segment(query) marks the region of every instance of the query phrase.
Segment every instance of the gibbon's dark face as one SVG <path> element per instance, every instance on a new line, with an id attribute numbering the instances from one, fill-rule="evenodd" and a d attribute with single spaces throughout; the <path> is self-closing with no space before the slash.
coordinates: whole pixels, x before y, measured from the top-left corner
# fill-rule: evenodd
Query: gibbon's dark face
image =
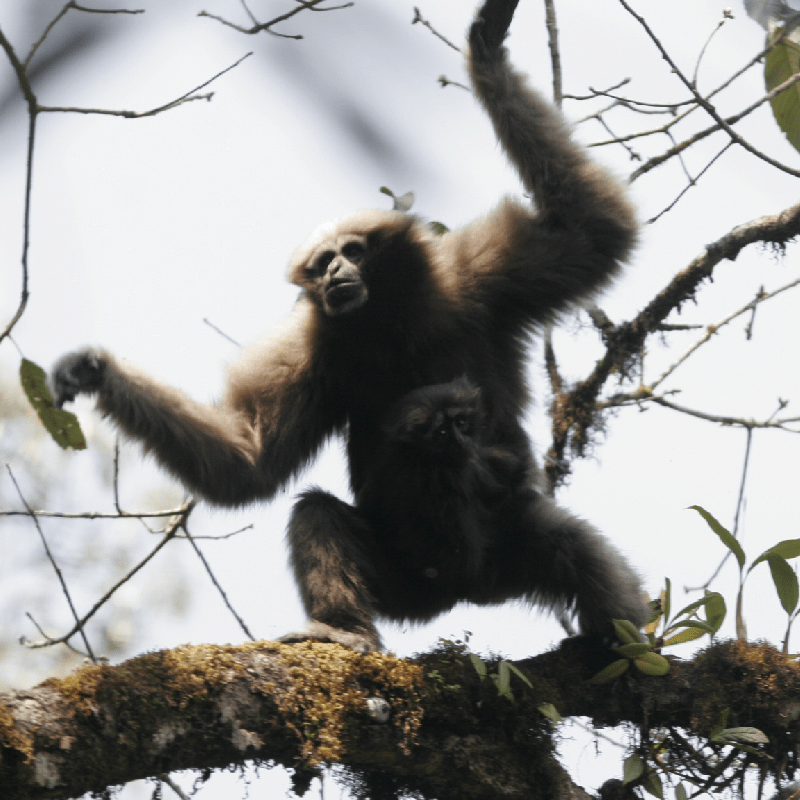
<path id="1" fill-rule="evenodd" d="M 420 435 L 413 440 L 430 448 L 433 452 L 452 457 L 464 456 L 469 454 L 476 433 L 477 421 L 474 409 L 456 408 L 447 408 L 434 413 L 424 431 L 416 431 Z"/>
<path id="2" fill-rule="evenodd" d="M 310 287 L 321 301 L 324 312 L 331 317 L 347 313 L 363 306 L 368 300 L 368 289 L 361 275 L 361 267 L 366 257 L 367 251 L 365 238 L 354 234 L 345 237 L 341 237 L 335 242 L 327 242 L 315 252 L 305 268 L 306 278 Z"/>
<path id="3" fill-rule="evenodd" d="M 463 380 L 452 383 L 425 387 L 409 394 L 402 405 L 397 422 L 390 432 L 391 437 L 429 454 L 451 460 L 459 461 L 469 457 L 478 443 L 483 415 L 480 392 Z"/>

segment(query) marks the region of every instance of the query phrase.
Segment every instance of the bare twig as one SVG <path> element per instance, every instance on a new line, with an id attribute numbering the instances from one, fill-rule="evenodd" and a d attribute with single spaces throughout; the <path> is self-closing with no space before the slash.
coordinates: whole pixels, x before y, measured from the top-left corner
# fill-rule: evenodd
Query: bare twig
<path id="1" fill-rule="evenodd" d="M 703 58 L 709 45 L 714 37 L 724 25 L 727 20 L 734 18 L 730 10 L 726 9 L 723 13 L 723 17 L 717 24 L 702 47 L 697 60 L 692 78 L 692 84 L 697 88 L 699 70 Z"/>
<path id="2" fill-rule="evenodd" d="M 778 169 L 796 177 L 800 177 L 800 171 L 783 164 L 757 149 L 735 131 L 727 121 L 721 117 L 709 100 L 701 95 L 693 84 L 683 73 L 671 57 L 643 17 L 635 12 L 626 0 L 619 0 L 620 4 L 639 22 L 673 72 L 693 95 L 696 101 L 714 120 L 719 128 L 725 131 L 733 141 L 755 156 Z"/>
<path id="3" fill-rule="evenodd" d="M 697 142 L 720 130 L 720 125 L 713 125 L 696 133 L 688 139 L 676 145 L 661 155 L 651 159 L 631 174 L 630 180 L 633 181 L 645 173 L 660 165 L 671 158 L 681 153 Z M 757 108 L 800 81 L 800 73 L 797 73 L 740 112 L 727 118 L 725 122 L 730 125 L 734 124 L 750 114 Z M 611 140 L 594 145 L 612 144 L 617 142 Z M 624 137 L 625 141 L 638 135 L 631 137 Z M 664 131 L 668 130 L 666 125 Z"/>
<path id="4" fill-rule="evenodd" d="M 196 504 L 194 499 L 186 503 L 175 516 L 165 530 L 165 535 L 155 548 L 131 570 L 111 587 L 92 607 L 86 615 L 78 621 L 75 627 L 63 636 L 56 639 L 50 639 L 41 643 L 29 643 L 28 646 L 32 648 L 40 648 L 67 641 L 80 630 L 82 632 L 84 626 L 114 594 L 121 586 L 127 582 L 147 564 L 171 540 L 176 537 L 178 530 L 185 526 L 186 520 Z"/>
<path id="5" fill-rule="evenodd" d="M 271 30 L 274 26 L 291 18 L 305 10 L 321 12 L 339 10 L 351 7 L 355 4 L 351 2 L 333 6 L 320 7 L 325 0 L 294 0 L 298 3 L 298 7 L 267 22 L 258 23 L 246 5 L 245 8 L 253 23 L 249 28 L 235 24 L 219 16 L 203 11 L 198 12 L 198 16 L 213 19 L 242 33 L 252 35 L 265 31 L 277 37 L 298 40 L 304 39 L 302 35 L 296 34 L 286 34 Z"/>
<path id="6" fill-rule="evenodd" d="M 76 107 L 61 107 L 39 106 L 38 110 L 42 112 L 55 112 L 93 114 L 119 116 L 132 119 L 150 117 L 171 109 L 188 102 L 204 99 L 209 100 L 213 97 L 213 93 L 198 96 L 196 93 L 239 65 L 243 61 L 253 54 L 249 52 L 232 64 L 219 72 L 206 81 L 178 98 L 155 108 L 141 112 L 125 110 L 96 109 Z"/>
<path id="7" fill-rule="evenodd" d="M 24 66 L 17 57 L 11 44 L 0 28 L 0 44 L 11 64 L 28 107 L 29 120 L 24 211 L 23 232 L 23 243 L 21 259 L 22 284 L 20 294 L 20 301 L 16 311 L 9 322 L 0 334 L 0 343 L 9 335 L 25 311 L 29 298 L 29 281 L 28 258 L 30 239 L 30 220 L 33 158 L 38 106 L 37 101 L 26 75 Z"/>
<path id="8" fill-rule="evenodd" d="M 27 69 L 31 61 L 40 47 L 47 38 L 56 25 L 67 13 L 71 9 L 88 13 L 105 14 L 122 14 L 135 15 L 144 13 L 144 9 L 133 10 L 119 9 L 110 10 L 108 9 L 95 9 L 82 6 L 72 0 L 69 0 L 45 28 L 41 36 L 32 46 L 22 65 Z"/>
<path id="9" fill-rule="evenodd" d="M 438 38 L 451 48 L 457 52 L 460 52 L 460 48 L 454 44 L 432 26 L 430 22 L 423 18 L 418 7 L 414 7 L 414 17 L 411 24 L 415 24 L 420 23 L 434 34 Z"/>
<path id="10" fill-rule="evenodd" d="M 86 651 L 92 661 L 97 662 L 77 613 L 75 606 L 63 575 L 49 546 L 38 519 L 35 513 L 28 504 L 9 465 L 5 466 L 20 499 L 25 507 L 39 534 L 46 554 L 55 571 L 67 602 L 77 624 L 71 635 L 79 631 L 83 640 Z"/>
<path id="11" fill-rule="evenodd" d="M 560 108 L 563 103 L 563 83 L 560 51 L 558 37 L 558 30 L 554 0 L 545 0 L 546 27 L 548 32 L 548 45 L 550 53 L 552 69 L 553 93 L 553 103 Z"/>
<path id="12" fill-rule="evenodd" d="M 702 346 L 708 342 L 722 328 L 749 311 L 753 310 L 762 303 L 767 301 L 800 284 L 800 277 L 771 292 L 765 293 L 761 289 L 755 298 L 716 324 L 707 326 L 705 334 L 699 339 L 655 380 L 648 385 L 651 390 L 656 388 L 668 378 Z"/>
<path id="13" fill-rule="evenodd" d="M 674 200 L 665 207 L 659 213 L 647 220 L 647 224 L 653 224 L 665 214 L 672 210 L 684 196 L 688 193 L 690 189 L 696 186 L 697 182 L 710 168 L 729 148 L 733 146 L 733 142 L 728 142 L 706 165 L 695 177 L 689 176 L 688 185 L 676 196 Z M 683 166 L 683 159 L 681 158 L 681 163 Z"/>
<path id="14" fill-rule="evenodd" d="M 189 533 L 188 528 L 184 527 L 185 537 L 189 541 L 198 557 L 203 565 L 212 582 L 220 594 L 226 606 L 234 617 L 246 636 L 252 641 L 257 641 L 251 632 L 243 620 L 233 607 L 228 598 L 226 593 L 219 583 L 207 560 L 195 541 L 193 536 Z"/>

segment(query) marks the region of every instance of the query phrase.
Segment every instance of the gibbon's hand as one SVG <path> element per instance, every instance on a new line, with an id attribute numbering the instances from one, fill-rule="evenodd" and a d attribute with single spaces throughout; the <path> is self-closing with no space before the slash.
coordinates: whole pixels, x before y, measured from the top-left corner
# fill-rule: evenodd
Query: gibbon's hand
<path id="1" fill-rule="evenodd" d="M 56 407 L 61 408 L 65 402 L 73 401 L 78 394 L 96 392 L 102 385 L 105 377 L 106 361 L 97 351 L 88 348 L 67 354 L 60 359 L 53 368 L 51 380 L 54 392 Z"/>
<path id="2" fill-rule="evenodd" d="M 502 45 L 512 19 L 519 0 L 487 0 L 478 12 L 469 32 L 469 42 L 473 56 L 483 59 L 487 59 L 494 55 Z"/>

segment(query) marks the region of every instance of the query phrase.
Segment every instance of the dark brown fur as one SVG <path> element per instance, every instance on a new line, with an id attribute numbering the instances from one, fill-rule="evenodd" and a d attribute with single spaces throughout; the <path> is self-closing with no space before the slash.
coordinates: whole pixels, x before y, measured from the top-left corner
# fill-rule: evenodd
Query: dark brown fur
<path id="1" fill-rule="evenodd" d="M 638 581 L 621 556 L 595 531 L 534 492 L 536 468 L 520 419 L 528 400 L 524 372 L 527 334 L 606 284 L 630 252 L 637 227 L 622 188 L 570 141 L 568 129 L 556 111 L 511 68 L 501 44 L 517 0 L 487 0 L 470 32 L 470 74 L 475 93 L 492 121 L 498 139 L 537 206 L 506 199 L 487 216 L 462 229 L 436 237 L 422 221 L 399 212 L 366 211 L 327 225 L 291 259 L 289 278 L 303 289 L 291 317 L 280 332 L 248 350 L 230 369 L 225 395 L 219 405 L 204 405 L 95 349 L 69 354 L 54 369 L 54 383 L 59 403 L 81 392 L 97 393 L 98 407 L 190 489 L 212 502 L 232 507 L 270 497 L 311 460 L 329 435 L 346 434 L 353 494 L 362 498 L 386 441 L 385 421 L 397 403 L 415 389 L 465 376 L 482 392 L 482 446 L 511 454 L 524 478 L 497 518 L 489 520 L 497 556 L 490 575 L 470 562 L 465 574 L 451 568 L 441 603 L 431 605 L 402 593 L 390 604 L 376 601 L 376 588 L 393 581 L 393 564 L 383 561 L 373 546 L 383 535 L 357 509 L 319 491 L 305 496 L 297 505 L 289 530 L 299 588 L 312 625 L 303 635 L 325 637 L 364 649 L 380 645 L 373 617 L 428 618 L 461 599 L 492 603 L 514 596 L 576 608 L 583 630 L 606 633 L 613 616 L 644 621 Z M 426 491 L 416 500 L 411 489 L 387 483 L 387 508 L 396 489 L 411 502 L 438 503 L 440 495 Z M 370 505 L 381 508 L 381 488 L 372 488 Z"/>

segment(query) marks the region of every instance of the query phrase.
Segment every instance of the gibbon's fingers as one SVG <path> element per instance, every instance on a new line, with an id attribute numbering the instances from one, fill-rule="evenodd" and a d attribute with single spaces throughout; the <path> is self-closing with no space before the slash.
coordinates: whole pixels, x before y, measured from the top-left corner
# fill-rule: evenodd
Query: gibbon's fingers
<path id="1" fill-rule="evenodd" d="M 481 51 L 477 54 L 486 57 L 499 49 L 502 45 L 511 22 L 519 0 L 487 0 L 479 11 L 471 28 L 469 38 L 471 49 Z"/>
<path id="2" fill-rule="evenodd" d="M 73 401 L 77 395 L 83 392 L 90 393 L 99 389 L 102 385 L 105 372 L 106 363 L 96 352 L 90 349 L 76 351 L 63 356 L 55 365 L 52 372 L 52 381 L 55 399 L 55 406 L 59 408 L 63 407 L 64 403 Z"/>

